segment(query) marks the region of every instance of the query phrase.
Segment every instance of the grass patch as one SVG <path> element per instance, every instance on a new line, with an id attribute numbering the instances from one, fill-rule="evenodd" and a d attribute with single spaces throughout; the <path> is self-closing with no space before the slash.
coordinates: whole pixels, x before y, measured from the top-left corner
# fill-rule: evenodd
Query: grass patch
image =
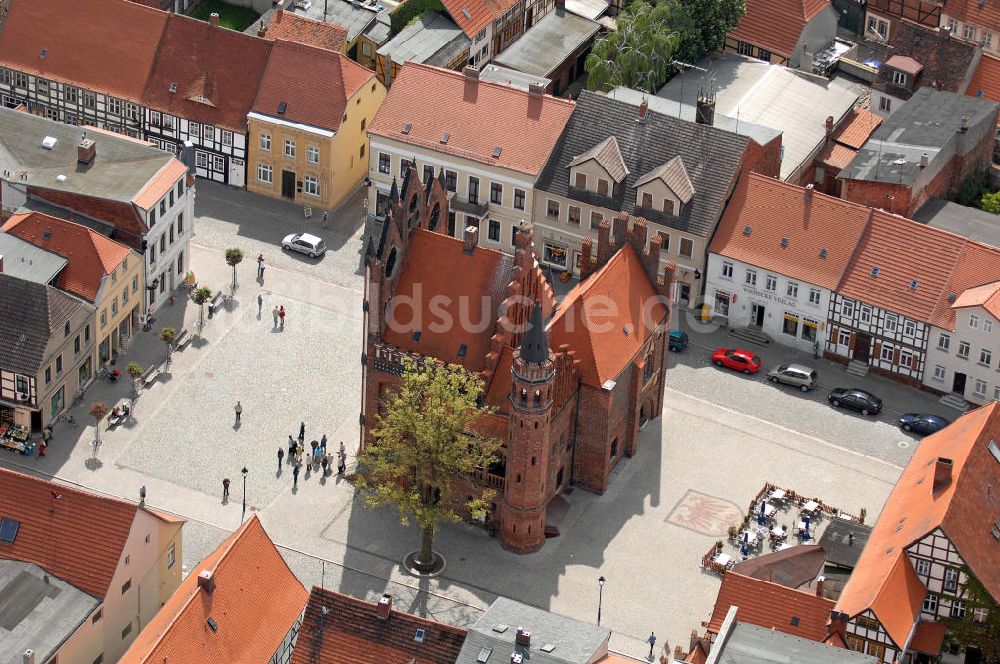
<path id="1" fill-rule="evenodd" d="M 208 22 L 211 13 L 218 13 L 220 17 L 220 26 L 242 32 L 261 16 L 251 8 L 234 5 L 218 0 L 205 0 L 191 13 L 191 17 Z"/>

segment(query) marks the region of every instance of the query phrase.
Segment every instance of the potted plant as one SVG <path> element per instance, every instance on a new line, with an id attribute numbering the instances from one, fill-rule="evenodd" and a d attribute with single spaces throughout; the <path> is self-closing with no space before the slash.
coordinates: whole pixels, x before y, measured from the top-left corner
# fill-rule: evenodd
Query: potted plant
<path id="1" fill-rule="evenodd" d="M 738 531 L 738 528 L 734 525 L 730 525 L 728 528 L 728 535 L 730 540 L 734 540 Z"/>
<path id="2" fill-rule="evenodd" d="M 96 436 L 95 443 L 100 445 L 100 424 L 101 420 L 109 411 L 107 404 L 103 402 L 94 402 L 89 409 L 89 414 L 94 418 L 95 422 Z"/>
<path id="3" fill-rule="evenodd" d="M 723 548 L 723 543 L 720 539 L 716 542 L 716 546 L 717 552 L 721 552 Z"/>
<path id="4" fill-rule="evenodd" d="M 859 523 L 863 525 L 864 525 L 866 517 L 867 517 L 867 512 L 866 508 L 862 507 L 860 511 L 859 518 Z"/>
<path id="5" fill-rule="evenodd" d="M 143 372 L 142 368 L 138 363 L 133 361 L 128 364 L 126 370 L 132 379 L 133 399 L 138 397 L 137 381 L 141 376 Z"/>
<path id="6" fill-rule="evenodd" d="M 199 306 L 199 319 L 198 324 L 199 330 L 204 326 L 204 303 L 208 301 L 212 296 L 211 289 L 202 285 L 194 291 L 191 296 L 192 300 Z"/>

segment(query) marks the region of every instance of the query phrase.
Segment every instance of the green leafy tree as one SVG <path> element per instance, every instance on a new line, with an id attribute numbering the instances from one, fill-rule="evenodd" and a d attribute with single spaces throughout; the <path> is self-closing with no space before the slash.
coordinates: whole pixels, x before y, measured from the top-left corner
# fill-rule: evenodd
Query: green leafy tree
<path id="1" fill-rule="evenodd" d="M 238 248 L 230 248 L 225 251 L 225 258 L 228 265 L 232 267 L 233 271 L 233 279 L 232 285 L 235 290 L 237 285 L 236 270 L 236 266 L 241 263 L 244 257 L 243 251 Z"/>
<path id="2" fill-rule="evenodd" d="M 977 169 L 971 173 L 961 182 L 956 196 L 956 200 L 960 205 L 969 206 L 973 206 L 980 201 L 983 195 L 988 191 L 986 188 L 988 177 L 988 173 L 986 169 Z"/>
<path id="3" fill-rule="evenodd" d="M 665 81 L 681 37 L 671 24 L 676 21 L 676 3 L 650 4 L 644 0 L 637 0 L 618 16 L 617 30 L 596 41 L 585 63 L 589 89 L 606 91 L 618 86 L 625 86 L 652 93 Z"/>
<path id="4" fill-rule="evenodd" d="M 969 645 L 978 647 L 981 651 L 983 662 L 1000 662 L 1000 608 L 980 581 L 974 577 L 968 567 L 962 567 L 966 582 L 961 586 L 962 594 L 961 598 L 966 606 L 965 616 L 961 619 L 946 619 L 950 638 L 962 646 Z M 987 610 L 984 616 L 975 612 L 976 608 Z"/>
<path id="5" fill-rule="evenodd" d="M 407 359 L 401 387 L 385 402 L 385 415 L 378 415 L 378 423 L 359 461 L 358 486 L 366 493 L 366 505 L 376 507 L 391 504 L 398 508 L 401 521 L 405 526 L 412 517 L 422 529 L 422 542 L 416 563 L 419 569 L 430 570 L 434 563 L 432 551 L 434 535 L 441 521 L 460 521 L 463 506 L 476 518 L 484 517 L 495 492 L 488 491 L 468 501 L 455 486 L 455 480 L 469 475 L 478 468 L 487 468 L 497 457 L 502 442 L 469 433 L 477 419 L 493 411 L 477 403 L 485 388 L 482 379 L 459 366 L 433 363 L 417 364 Z"/>
<path id="6" fill-rule="evenodd" d="M 993 214 L 1000 215 L 1000 191 L 996 192 L 987 192 L 983 194 L 980 202 L 980 206 L 983 210 Z"/>
<path id="7" fill-rule="evenodd" d="M 211 298 L 212 293 L 210 288 L 202 286 L 196 289 L 192 294 L 191 298 L 199 307 L 199 321 L 198 325 L 199 329 L 204 325 L 204 304 Z"/>
<path id="8" fill-rule="evenodd" d="M 700 48 L 698 58 L 710 52 L 720 50 L 724 47 L 726 35 L 738 26 L 741 17 L 746 13 L 746 0 L 685 0 L 684 8 L 693 20 L 694 29 L 689 31 L 685 28 L 683 41 L 697 43 Z"/>
<path id="9" fill-rule="evenodd" d="M 136 362 L 133 361 L 128 363 L 126 370 L 129 375 L 132 379 L 133 399 L 137 398 L 138 394 L 136 381 L 141 377 L 143 370 L 141 366 Z"/>

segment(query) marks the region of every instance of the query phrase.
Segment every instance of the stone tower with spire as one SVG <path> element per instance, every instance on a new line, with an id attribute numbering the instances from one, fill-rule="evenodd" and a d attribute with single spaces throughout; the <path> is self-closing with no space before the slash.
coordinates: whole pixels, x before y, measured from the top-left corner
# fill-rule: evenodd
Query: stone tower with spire
<path id="1" fill-rule="evenodd" d="M 541 304 L 536 300 L 519 348 L 513 354 L 511 393 L 509 397 L 511 410 L 506 460 L 506 481 L 501 503 L 502 543 L 506 548 L 518 553 L 528 553 L 541 549 L 545 538 L 545 520 L 549 489 L 547 482 L 551 443 L 552 416 L 556 371 L 555 357 L 549 348 Z"/>

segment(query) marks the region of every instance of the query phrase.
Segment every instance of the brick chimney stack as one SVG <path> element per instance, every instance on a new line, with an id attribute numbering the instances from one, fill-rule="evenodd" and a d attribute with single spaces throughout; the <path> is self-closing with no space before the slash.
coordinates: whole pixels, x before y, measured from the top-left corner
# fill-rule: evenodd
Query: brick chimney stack
<path id="1" fill-rule="evenodd" d="M 478 244 L 479 238 L 479 227 L 472 225 L 470 225 L 465 228 L 463 236 L 464 244 L 464 253 L 467 255 L 471 255 Z"/>
<path id="2" fill-rule="evenodd" d="M 96 145 L 95 141 L 84 136 L 78 145 L 78 163 L 89 165 L 93 163 L 96 157 Z"/>
<path id="3" fill-rule="evenodd" d="M 209 23 L 212 28 L 219 28 L 219 23 L 220 17 L 217 12 L 211 12 L 209 19 Z"/>
<path id="4" fill-rule="evenodd" d="M 388 620 L 391 614 L 392 606 L 392 598 L 390 594 L 384 593 L 377 603 L 377 616 L 379 620 L 386 621 Z"/>
<path id="5" fill-rule="evenodd" d="M 531 637 L 531 633 L 525 630 L 522 626 L 518 626 L 515 637 L 515 643 L 522 646 L 526 647 L 530 647 Z"/>
<path id="6" fill-rule="evenodd" d="M 3 269 L 4 266 L 3 261 L 3 256 L 4 255 L 0 254 L 0 273 L 3 273 L 4 270 Z"/>
<path id="7" fill-rule="evenodd" d="M 479 68 L 471 65 L 466 65 L 463 69 L 463 75 L 469 80 L 478 81 L 480 77 L 480 72 Z"/>
<path id="8" fill-rule="evenodd" d="M 937 491 L 946 487 L 952 481 L 952 476 L 953 460 L 943 457 L 938 457 L 935 466 L 934 472 L 933 491 Z"/>
<path id="9" fill-rule="evenodd" d="M 825 122 L 826 132 L 827 137 L 833 133 L 834 125 L 834 116 L 828 116 Z"/>
<path id="10" fill-rule="evenodd" d="M 825 598 L 824 590 L 825 591 L 825 576 L 819 576 L 816 581 L 816 596 L 820 598 Z"/>
<path id="11" fill-rule="evenodd" d="M 645 122 L 647 117 L 648 111 L 648 99 L 644 97 L 641 102 L 638 108 L 638 116 L 640 122 Z"/>

